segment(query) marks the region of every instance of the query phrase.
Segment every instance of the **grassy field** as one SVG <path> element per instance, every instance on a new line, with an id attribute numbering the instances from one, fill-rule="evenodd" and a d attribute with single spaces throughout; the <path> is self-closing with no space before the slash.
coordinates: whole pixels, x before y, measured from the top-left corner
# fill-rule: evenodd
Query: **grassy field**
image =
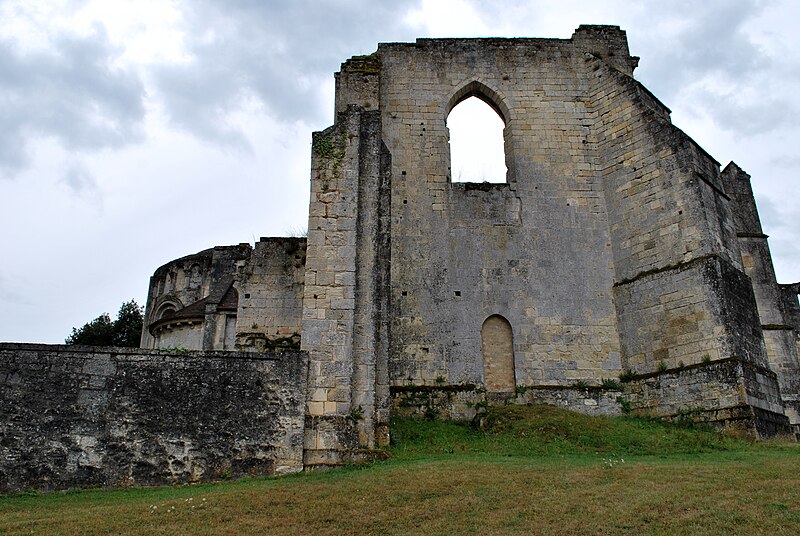
<path id="1" fill-rule="evenodd" d="M 255 479 L 211 485 L 24 495 L 0 498 L 0 534 L 373 534 L 378 535 L 411 534 L 638 534 L 701 535 L 705 534 L 800 535 L 800 448 L 797 444 L 772 442 L 753 444 L 700 429 L 665 425 L 644 420 L 591 418 L 543 406 L 511 406 L 491 411 L 485 432 L 454 423 L 403 421 L 394 423 L 393 459 L 364 467 L 272 479 Z"/>

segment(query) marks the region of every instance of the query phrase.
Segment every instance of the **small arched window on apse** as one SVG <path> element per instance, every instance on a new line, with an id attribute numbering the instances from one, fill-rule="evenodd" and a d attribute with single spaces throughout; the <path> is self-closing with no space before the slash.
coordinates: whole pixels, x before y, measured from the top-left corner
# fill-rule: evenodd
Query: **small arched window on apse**
<path id="1" fill-rule="evenodd" d="M 478 82 L 472 82 L 463 88 L 452 97 L 448 109 L 446 123 L 449 133 L 451 182 L 490 183 L 507 183 L 506 155 L 504 137 L 507 115 L 497 103 L 499 97 L 491 90 Z"/>
<path id="2" fill-rule="evenodd" d="M 177 305 L 170 302 L 166 302 L 159 307 L 155 316 L 155 320 L 158 320 L 172 316 L 175 314 L 178 308 Z"/>
<path id="3" fill-rule="evenodd" d="M 492 315 L 485 320 L 481 329 L 482 350 L 484 369 L 484 386 L 488 392 L 514 392 L 516 387 L 513 346 L 513 333 L 510 323 L 501 315 Z"/>

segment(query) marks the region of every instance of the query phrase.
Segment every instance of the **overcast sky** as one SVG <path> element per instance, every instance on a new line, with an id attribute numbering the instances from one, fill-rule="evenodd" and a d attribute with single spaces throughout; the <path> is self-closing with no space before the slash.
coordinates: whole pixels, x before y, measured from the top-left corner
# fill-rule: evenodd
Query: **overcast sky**
<path id="1" fill-rule="evenodd" d="M 333 123 L 333 74 L 347 57 L 374 52 L 379 42 L 412 41 L 418 37 L 569 37 L 580 24 L 617 24 L 627 31 L 631 53 L 642 58 L 635 75 L 673 111 L 673 121 L 724 165 L 732 159 L 751 174 L 765 232 L 769 235 L 779 281 L 800 282 L 800 202 L 798 192 L 800 121 L 800 2 L 789 0 L 608 1 L 330 0 L 206 0 L 166 1 L 0 0 L 0 309 L 0 341 L 61 343 L 70 331 L 106 311 L 114 315 L 123 301 L 145 302 L 149 277 L 161 263 L 207 248 L 297 233 L 306 227 L 311 133 Z"/>

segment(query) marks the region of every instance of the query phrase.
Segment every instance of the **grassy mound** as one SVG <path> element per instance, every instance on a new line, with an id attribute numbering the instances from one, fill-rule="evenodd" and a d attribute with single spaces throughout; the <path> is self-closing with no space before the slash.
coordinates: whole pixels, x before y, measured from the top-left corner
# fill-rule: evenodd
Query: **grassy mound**
<path id="1" fill-rule="evenodd" d="M 394 455 L 403 458 L 447 454 L 481 454 L 521 456 L 600 454 L 633 455 L 661 455 L 698 453 L 748 447 L 746 442 L 724 436 L 706 427 L 687 424 L 672 424 L 642 418 L 589 416 L 547 405 L 510 405 L 490 408 L 483 421 L 484 427 L 480 430 L 468 423 L 460 423 L 414 420 L 396 420 L 392 426 Z"/>

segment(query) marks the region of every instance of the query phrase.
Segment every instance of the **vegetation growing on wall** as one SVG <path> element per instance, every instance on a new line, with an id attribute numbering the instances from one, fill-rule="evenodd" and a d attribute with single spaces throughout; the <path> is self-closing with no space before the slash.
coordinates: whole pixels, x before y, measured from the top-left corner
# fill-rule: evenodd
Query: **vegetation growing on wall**
<path id="1" fill-rule="evenodd" d="M 320 132 L 313 133 L 312 144 L 312 153 L 327 162 L 332 162 L 332 174 L 334 177 L 339 174 L 343 160 L 344 160 L 347 137 L 345 132 L 341 132 L 341 138 L 337 144 L 333 135 Z M 323 192 L 329 189 L 329 178 L 323 178 Z"/>

